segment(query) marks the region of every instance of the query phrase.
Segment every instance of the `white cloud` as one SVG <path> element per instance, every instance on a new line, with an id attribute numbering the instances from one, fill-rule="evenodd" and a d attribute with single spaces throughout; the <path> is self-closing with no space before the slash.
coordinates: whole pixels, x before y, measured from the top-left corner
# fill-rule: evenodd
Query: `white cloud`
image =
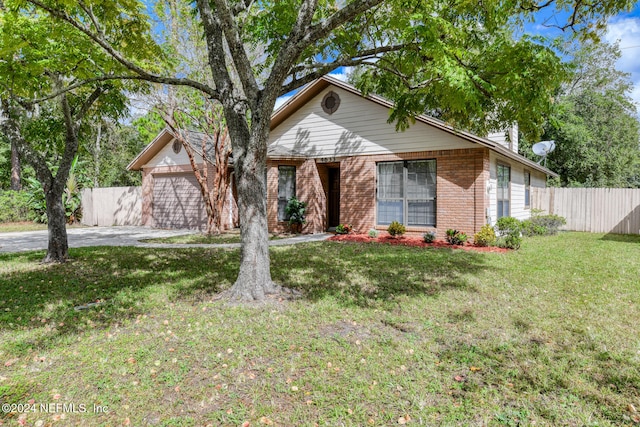
<path id="1" fill-rule="evenodd" d="M 347 82 L 349 77 L 353 70 L 353 67 L 341 67 L 332 73 L 330 73 L 330 76 L 338 79 L 342 81 Z"/>
<path id="2" fill-rule="evenodd" d="M 615 18 L 609 21 L 605 36 L 605 40 L 610 43 L 619 42 L 622 55 L 617 64 L 618 69 L 631 74 L 631 79 L 635 85 L 631 95 L 639 109 L 640 107 L 640 17 L 624 17 L 622 18 Z"/>

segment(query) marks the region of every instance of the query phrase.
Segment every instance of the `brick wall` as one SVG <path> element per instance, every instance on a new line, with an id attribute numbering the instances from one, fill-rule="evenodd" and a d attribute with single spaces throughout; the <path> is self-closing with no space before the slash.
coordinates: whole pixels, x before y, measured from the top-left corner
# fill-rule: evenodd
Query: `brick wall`
<path id="1" fill-rule="evenodd" d="M 430 159 L 436 159 L 437 173 L 437 229 L 438 238 L 444 238 L 447 228 L 455 228 L 466 233 L 471 237 L 485 224 L 485 213 L 489 202 L 486 196 L 486 183 L 489 178 L 489 149 L 479 148 L 367 156 L 357 156 L 342 159 L 339 164 L 341 185 L 340 222 L 352 224 L 356 231 L 365 233 L 371 228 L 385 230 L 386 226 L 376 226 L 376 163 L 382 161 Z M 286 223 L 277 223 L 277 201 L 278 165 L 296 165 L 296 190 L 298 198 L 309 203 L 308 223 L 303 232 L 314 233 L 325 231 L 327 218 L 328 166 L 323 164 L 316 164 L 314 160 L 298 161 L 282 161 L 270 160 L 268 164 L 268 209 L 269 227 L 271 231 L 281 232 L 286 230 Z M 422 233 L 433 228 L 427 227 L 408 227 L 408 233 Z"/>

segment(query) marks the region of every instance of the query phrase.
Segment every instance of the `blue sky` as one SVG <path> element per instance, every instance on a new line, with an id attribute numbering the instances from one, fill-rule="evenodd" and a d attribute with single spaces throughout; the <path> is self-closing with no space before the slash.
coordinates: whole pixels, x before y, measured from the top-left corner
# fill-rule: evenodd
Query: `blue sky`
<path id="1" fill-rule="evenodd" d="M 622 56 L 617 65 L 620 70 L 631 73 L 631 78 L 634 84 L 634 88 L 632 96 L 636 103 L 638 110 L 640 110 L 640 3 L 636 3 L 635 9 L 630 13 L 620 15 L 610 20 L 605 38 L 607 41 L 612 42 L 619 40 Z"/>
<path id="2" fill-rule="evenodd" d="M 617 64 L 617 68 L 622 71 L 629 73 L 634 84 L 634 88 L 631 95 L 635 102 L 640 114 L 640 2 L 636 2 L 634 9 L 629 12 L 620 14 L 610 19 L 608 23 L 607 30 L 603 36 L 604 41 L 611 43 L 619 42 L 622 56 Z M 542 17 L 539 21 L 526 27 L 526 32 L 534 34 L 539 34 L 551 37 L 561 35 L 560 31 L 544 25 L 545 23 L 549 24 L 553 24 L 553 18 L 548 18 Z M 558 19 L 562 20 L 563 16 L 559 15 Z"/>

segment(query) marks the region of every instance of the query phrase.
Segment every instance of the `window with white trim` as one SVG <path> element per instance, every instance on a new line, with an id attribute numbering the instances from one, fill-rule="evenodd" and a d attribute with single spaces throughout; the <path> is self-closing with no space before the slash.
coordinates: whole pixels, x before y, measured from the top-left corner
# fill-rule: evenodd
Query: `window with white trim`
<path id="1" fill-rule="evenodd" d="M 289 199 L 295 195 L 296 185 L 296 166 L 280 165 L 278 168 L 278 221 L 286 221 L 289 219 L 286 213 L 286 206 Z"/>
<path id="2" fill-rule="evenodd" d="M 377 225 L 387 225 L 395 220 L 407 226 L 436 226 L 436 160 L 417 160 L 408 161 L 381 162 L 377 164 Z"/>
<path id="3" fill-rule="evenodd" d="M 505 217 L 510 215 L 510 190 L 511 170 L 510 166 L 499 164 L 497 166 L 497 218 Z"/>

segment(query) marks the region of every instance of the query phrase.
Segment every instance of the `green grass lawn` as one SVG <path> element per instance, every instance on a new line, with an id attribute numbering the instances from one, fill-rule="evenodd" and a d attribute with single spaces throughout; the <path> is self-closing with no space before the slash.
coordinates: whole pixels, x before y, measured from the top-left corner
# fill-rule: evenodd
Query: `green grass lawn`
<path id="1" fill-rule="evenodd" d="M 13 222 L 9 223 L 0 223 L 0 233 L 13 232 L 34 231 L 43 230 L 47 230 L 47 224 L 43 224 L 31 222 Z"/>
<path id="2" fill-rule="evenodd" d="M 602 426 L 637 425 L 640 415 L 640 363 L 640 237 L 565 232 L 555 237 L 526 239 L 520 251 L 503 254 L 327 242 L 272 248 L 272 275 L 277 282 L 302 291 L 304 298 L 255 307 L 211 302 L 216 292 L 232 285 L 239 263 L 238 250 L 115 248 L 71 249 L 72 262 L 62 265 L 41 265 L 42 252 L 0 255 L 0 403 L 36 405 L 37 410 L 23 415 L 25 424 L 82 425 L 239 426 L 248 421 L 252 426 L 369 425 L 535 425 Z M 39 404 L 85 405 L 85 413 L 42 413 Z M 18 414 L 0 414 L 0 424 L 18 425 Z M 98 300 L 105 303 L 79 312 L 74 307 Z M 94 414 L 94 405 L 109 411 Z"/>
<path id="3" fill-rule="evenodd" d="M 167 237 L 146 239 L 141 240 L 142 242 L 149 243 L 185 244 L 221 244 L 240 243 L 240 237 L 239 232 L 230 232 L 214 235 L 209 235 L 201 233 Z M 270 234 L 270 240 L 280 239 L 287 236 Z"/>

